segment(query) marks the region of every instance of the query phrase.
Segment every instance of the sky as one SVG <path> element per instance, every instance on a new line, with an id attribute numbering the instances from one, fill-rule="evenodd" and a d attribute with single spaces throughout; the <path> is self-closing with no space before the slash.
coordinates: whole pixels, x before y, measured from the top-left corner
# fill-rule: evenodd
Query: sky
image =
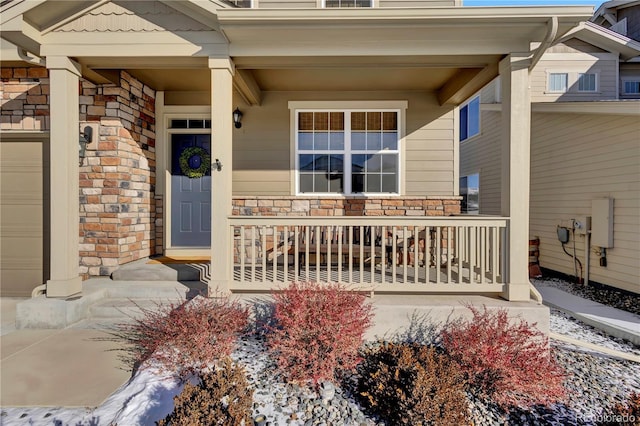
<path id="1" fill-rule="evenodd" d="M 521 6 L 544 5 L 570 5 L 589 6 L 598 7 L 604 0 L 463 0 L 463 6 Z"/>

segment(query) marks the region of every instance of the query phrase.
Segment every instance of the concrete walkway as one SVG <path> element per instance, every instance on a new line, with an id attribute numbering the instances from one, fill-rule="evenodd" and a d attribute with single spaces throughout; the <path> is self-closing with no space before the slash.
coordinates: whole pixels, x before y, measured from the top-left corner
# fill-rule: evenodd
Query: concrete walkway
<path id="1" fill-rule="evenodd" d="M 548 306 L 557 309 L 566 313 L 572 317 L 603 331 L 610 335 L 630 341 L 636 345 L 640 345 L 640 317 L 631 313 L 588 300 L 568 293 L 554 287 L 549 287 L 541 286 L 537 288 L 543 296 L 543 303 Z"/>
<path id="2" fill-rule="evenodd" d="M 27 329 L 14 331 L 0 337 L 0 406 L 7 407 L 38 406 L 94 407 L 99 405 L 112 393 L 130 378 L 130 374 L 119 361 L 115 343 L 99 340 L 107 337 L 104 331 L 76 326 L 60 330 L 39 330 Z"/>

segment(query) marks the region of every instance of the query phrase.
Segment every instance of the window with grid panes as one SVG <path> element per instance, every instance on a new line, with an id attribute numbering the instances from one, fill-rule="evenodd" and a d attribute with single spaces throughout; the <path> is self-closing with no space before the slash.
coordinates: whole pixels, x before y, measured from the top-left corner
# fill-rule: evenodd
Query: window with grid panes
<path id="1" fill-rule="evenodd" d="M 399 175 L 399 142 L 398 111 L 298 111 L 297 118 L 296 152 L 298 165 L 298 193 L 355 194 L 387 194 L 398 193 Z"/>
<path id="2" fill-rule="evenodd" d="M 592 73 L 578 73 L 578 92 L 596 92 L 596 74 Z"/>
<path id="3" fill-rule="evenodd" d="M 372 8 L 372 0 L 325 0 L 325 7 L 328 8 Z"/>

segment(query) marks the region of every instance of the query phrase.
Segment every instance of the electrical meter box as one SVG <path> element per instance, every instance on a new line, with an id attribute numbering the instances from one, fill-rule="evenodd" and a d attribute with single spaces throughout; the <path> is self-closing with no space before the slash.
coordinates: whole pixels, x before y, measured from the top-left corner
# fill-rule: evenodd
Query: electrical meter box
<path id="1" fill-rule="evenodd" d="M 596 199 L 592 200 L 592 225 L 591 244 L 594 246 L 605 248 L 613 248 L 613 204 L 614 200 L 610 198 L 605 198 L 603 199 Z"/>

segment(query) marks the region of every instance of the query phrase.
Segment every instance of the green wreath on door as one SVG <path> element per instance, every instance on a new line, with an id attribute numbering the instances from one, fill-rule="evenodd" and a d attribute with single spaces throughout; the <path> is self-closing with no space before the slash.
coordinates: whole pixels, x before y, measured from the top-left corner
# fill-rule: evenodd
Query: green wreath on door
<path id="1" fill-rule="evenodd" d="M 205 176 L 211 167 L 211 158 L 209 153 L 204 149 L 200 147 L 188 147 L 182 151 L 179 160 L 180 169 L 184 175 L 190 178 L 199 178 Z"/>

